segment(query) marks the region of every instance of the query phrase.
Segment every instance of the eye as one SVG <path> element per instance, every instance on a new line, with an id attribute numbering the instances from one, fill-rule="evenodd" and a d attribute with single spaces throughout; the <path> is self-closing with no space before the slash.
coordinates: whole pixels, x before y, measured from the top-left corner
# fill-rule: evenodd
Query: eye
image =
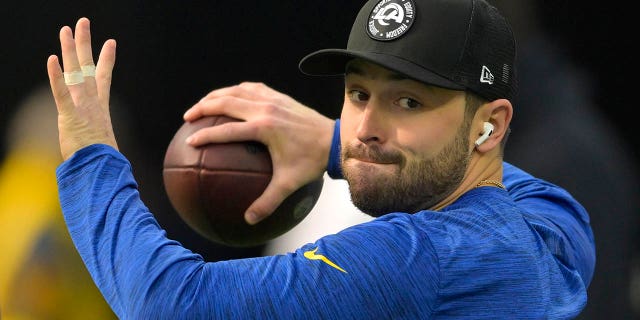
<path id="1" fill-rule="evenodd" d="M 421 103 L 414 99 L 406 97 L 398 99 L 398 103 L 401 107 L 409 109 L 415 109 L 421 107 L 422 105 Z"/>
<path id="2" fill-rule="evenodd" d="M 367 101 L 369 97 L 368 94 L 365 93 L 359 90 L 350 90 L 348 93 L 349 98 L 353 101 L 358 102 L 362 102 Z"/>

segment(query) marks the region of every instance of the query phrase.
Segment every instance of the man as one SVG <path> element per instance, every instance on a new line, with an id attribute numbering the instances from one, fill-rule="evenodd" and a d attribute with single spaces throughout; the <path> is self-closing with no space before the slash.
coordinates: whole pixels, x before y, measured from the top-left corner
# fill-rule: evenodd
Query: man
<path id="1" fill-rule="evenodd" d="M 515 43 L 507 23 L 495 9 L 482 0 L 372 0 L 365 3 L 353 25 L 347 50 L 322 50 L 303 59 L 300 68 L 308 74 L 345 74 L 345 99 L 340 120 L 333 121 L 260 83 L 247 83 L 213 91 L 185 113 L 185 120 L 192 121 L 204 115 L 226 114 L 246 121 L 203 129 L 187 139 L 192 145 L 239 140 L 256 140 L 268 145 L 274 164 L 274 178 L 263 195 L 246 211 L 247 223 L 259 223 L 289 194 L 327 171 L 334 178 L 346 177 L 354 204 L 377 219 L 322 238 L 285 255 L 207 263 L 200 257 L 167 238 L 139 197 L 129 163 L 118 151 L 109 116 L 109 93 L 116 41 L 107 39 L 94 68 L 88 19 L 80 18 L 74 32 L 66 26 L 60 30 L 64 74 L 55 55 L 48 59 L 49 77 L 59 113 L 60 144 L 64 162 L 57 171 L 61 203 L 69 231 L 94 280 L 117 315 L 122 318 L 325 319 L 448 318 L 499 319 L 510 318 L 563 319 L 576 317 L 586 304 L 586 290 L 593 274 L 594 256 L 593 238 L 585 210 L 564 189 L 534 178 L 501 160 L 513 112 Z"/>

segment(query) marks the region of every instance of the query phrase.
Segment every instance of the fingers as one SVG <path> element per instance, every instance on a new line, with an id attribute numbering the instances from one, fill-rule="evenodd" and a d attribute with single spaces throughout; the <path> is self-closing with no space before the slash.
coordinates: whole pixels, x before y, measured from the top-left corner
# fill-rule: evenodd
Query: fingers
<path id="1" fill-rule="evenodd" d="M 61 151 L 64 161 L 81 148 L 98 143 L 110 145 L 117 149 L 109 112 L 109 92 L 111 84 L 111 75 L 115 61 L 115 40 L 107 40 L 101 51 L 98 66 L 94 65 L 91 42 L 90 23 L 87 18 L 80 18 L 75 25 L 75 33 L 69 26 L 65 26 L 60 29 L 59 36 L 62 55 L 62 59 L 55 55 L 49 57 L 47 63 L 48 74 L 52 91 L 58 110 L 58 127 Z"/>
<path id="2" fill-rule="evenodd" d="M 223 114 L 227 116 L 243 120 L 255 112 L 257 106 L 266 104 L 265 102 L 246 99 L 241 97 L 229 95 L 225 95 L 217 98 L 209 98 L 199 102 L 185 114 L 185 121 L 192 121 L 203 116 L 215 115 L 219 115 Z"/>
<path id="3" fill-rule="evenodd" d="M 76 104 L 83 99 L 85 95 L 84 84 L 85 79 L 81 69 L 76 48 L 76 43 L 73 36 L 73 32 L 70 27 L 65 26 L 61 28 L 59 36 L 61 45 L 63 66 L 64 71 L 63 74 L 67 89 L 71 97 Z"/>
<path id="4" fill-rule="evenodd" d="M 193 146 L 203 145 L 207 143 L 219 143 L 250 140 L 264 142 L 259 135 L 260 129 L 270 124 L 265 121 L 272 121 L 267 115 L 276 113 L 275 108 L 267 102 L 246 100 L 230 96 L 225 96 L 218 98 L 210 99 L 202 102 L 202 109 L 205 110 L 206 115 L 223 115 L 242 120 L 237 122 L 228 122 L 221 125 L 201 129 L 195 132 L 188 138 L 186 142 Z"/>
<path id="5" fill-rule="evenodd" d="M 226 114 L 243 120 L 245 115 L 250 114 L 247 108 L 255 107 L 255 103 L 253 106 L 248 104 L 238 106 L 233 102 L 238 101 L 253 101 L 253 103 L 263 100 L 267 98 L 273 99 L 274 95 L 278 97 L 279 93 L 267 86 L 261 83 L 244 82 L 238 85 L 218 89 L 211 92 L 188 110 L 184 114 L 184 121 L 193 121 L 203 116 L 211 115 Z M 238 110 L 241 107 L 245 109 Z"/>
<path id="6" fill-rule="evenodd" d="M 76 22 L 75 34 L 75 41 L 77 54 L 77 58 L 80 66 L 93 66 L 94 64 L 92 53 L 91 41 L 90 28 L 90 21 L 86 18 L 81 18 Z"/>
<path id="7" fill-rule="evenodd" d="M 110 96 L 110 89 L 112 81 L 112 74 L 116 58 L 116 41 L 113 39 L 109 39 L 104 44 L 101 50 L 96 68 L 96 76 L 97 88 L 100 104 L 108 107 Z"/>
<path id="8" fill-rule="evenodd" d="M 247 210 L 244 217 L 246 222 L 251 225 L 254 225 L 271 215 L 285 199 L 295 191 L 290 188 L 283 187 L 283 185 L 279 184 L 276 176 L 274 176 L 272 180 L 260 197 L 255 200 Z"/>
<path id="9" fill-rule="evenodd" d="M 97 90 L 95 75 L 96 75 L 96 68 L 94 62 L 91 42 L 90 21 L 84 17 L 78 20 L 75 27 L 75 33 L 67 26 L 63 27 L 60 32 L 60 38 L 65 75 L 66 84 L 70 86 L 82 84 L 83 90 L 73 88 L 69 90 L 74 96 L 87 95 L 95 95 Z"/>
<path id="10" fill-rule="evenodd" d="M 225 96 L 235 96 L 240 98 L 249 99 L 254 99 L 260 97 L 264 97 L 277 92 L 263 83 L 257 82 L 242 82 L 240 84 L 211 91 L 210 93 L 201 100 L 205 100 Z"/>
<path id="11" fill-rule="evenodd" d="M 65 26 L 61 28 L 59 35 L 62 53 L 63 66 L 65 82 L 70 87 L 80 84 L 84 82 L 79 62 L 77 57 L 76 46 L 71 27 Z"/>
<path id="12" fill-rule="evenodd" d="M 95 75 L 95 66 L 93 58 L 92 48 L 91 44 L 90 23 L 88 19 L 83 17 L 77 21 L 75 29 L 75 42 L 77 58 L 85 83 L 84 87 L 86 95 L 96 95 L 97 89 Z"/>
<path id="13" fill-rule="evenodd" d="M 195 147 L 211 143 L 224 143 L 238 141 L 257 141 L 257 133 L 256 124 L 242 121 L 240 122 L 228 122 L 220 125 L 203 128 L 195 132 L 185 140 L 187 143 Z"/>
<path id="14" fill-rule="evenodd" d="M 63 78 L 66 88 L 60 87 L 57 92 L 62 95 L 69 93 L 76 102 L 86 96 L 98 96 L 101 106 L 108 108 L 109 103 L 112 74 L 115 63 L 115 56 L 116 42 L 112 39 L 107 40 L 101 50 L 97 67 L 94 62 L 91 41 L 90 20 L 84 17 L 78 20 L 75 27 L 75 37 L 70 27 L 64 26 L 60 31 L 60 40 L 62 52 L 63 68 L 64 66 Z M 49 71 L 53 71 L 55 76 L 55 68 Z"/>
<path id="15" fill-rule="evenodd" d="M 65 82 L 58 57 L 52 54 L 47 61 L 47 68 L 49 79 L 50 84 L 52 91 L 59 113 L 63 113 L 73 109 L 74 103 L 69 93 L 68 87 Z"/>
<path id="16" fill-rule="evenodd" d="M 255 224 L 272 214 L 284 200 L 296 190 L 321 175 L 325 170 L 333 135 L 334 121 L 305 106 L 288 96 L 261 83 L 243 83 L 239 85 L 214 90 L 184 113 L 184 121 L 193 121 L 204 116 L 223 115 L 243 120 L 201 129 L 193 133 L 186 142 L 194 147 L 210 143 L 221 143 L 237 141 L 258 141 L 268 146 L 273 165 L 273 178 L 263 193 L 245 212 L 245 221 L 250 224 Z"/>

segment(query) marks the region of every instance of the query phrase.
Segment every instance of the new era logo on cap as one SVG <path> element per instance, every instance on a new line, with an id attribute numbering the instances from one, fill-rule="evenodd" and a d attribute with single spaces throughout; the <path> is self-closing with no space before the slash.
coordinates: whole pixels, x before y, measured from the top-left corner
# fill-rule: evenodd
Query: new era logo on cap
<path id="1" fill-rule="evenodd" d="M 480 78 L 480 82 L 489 84 L 493 84 L 494 80 L 494 77 L 490 71 L 486 66 L 482 66 L 482 70 Z"/>
<path id="2" fill-rule="evenodd" d="M 385 41 L 396 39 L 405 33 L 412 26 L 414 19 L 415 6 L 412 0 L 381 0 L 374 8 L 370 15 L 366 30 L 373 39 Z"/>

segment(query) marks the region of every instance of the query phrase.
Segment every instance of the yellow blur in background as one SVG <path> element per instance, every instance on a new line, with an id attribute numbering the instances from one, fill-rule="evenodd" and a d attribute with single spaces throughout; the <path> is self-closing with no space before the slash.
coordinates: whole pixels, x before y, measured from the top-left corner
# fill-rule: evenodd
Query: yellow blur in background
<path id="1" fill-rule="evenodd" d="M 43 85 L 32 92 L 17 109 L 6 132 L 6 153 L 0 164 L 0 314 L 1 320 L 46 319 L 117 319 L 94 284 L 74 246 L 66 229 L 58 200 L 55 171 L 61 161 L 58 144 L 56 107 L 48 85 Z"/>

